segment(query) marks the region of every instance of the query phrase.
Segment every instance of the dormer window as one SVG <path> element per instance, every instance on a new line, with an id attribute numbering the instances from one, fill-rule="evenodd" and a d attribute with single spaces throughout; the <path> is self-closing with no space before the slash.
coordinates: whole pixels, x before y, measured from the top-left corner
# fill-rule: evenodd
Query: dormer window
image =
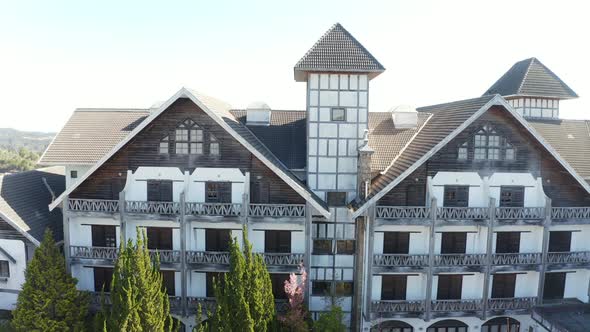
<path id="1" fill-rule="evenodd" d="M 469 155 L 470 145 L 473 144 L 473 160 L 478 161 L 493 160 L 506 160 L 510 161 L 515 159 L 515 150 L 512 144 L 510 144 L 506 138 L 498 134 L 491 125 L 484 125 L 473 137 L 473 138 L 462 143 L 457 149 L 457 160 L 469 160 Z"/>
<path id="2" fill-rule="evenodd" d="M 197 123 L 190 119 L 186 119 L 175 128 L 171 135 L 166 136 L 160 140 L 159 147 L 159 154 L 168 154 L 172 149 L 172 152 L 178 155 L 203 155 L 207 154 L 217 156 L 220 154 L 219 142 L 213 135 L 203 130 Z"/>

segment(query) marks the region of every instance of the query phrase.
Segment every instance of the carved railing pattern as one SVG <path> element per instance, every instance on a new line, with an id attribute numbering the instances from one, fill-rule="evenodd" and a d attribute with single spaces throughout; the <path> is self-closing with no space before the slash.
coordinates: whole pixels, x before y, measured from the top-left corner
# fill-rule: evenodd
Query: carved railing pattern
<path id="1" fill-rule="evenodd" d="M 552 264 L 585 264 L 590 263 L 590 251 L 582 251 L 580 252 L 549 252 L 547 255 L 547 263 Z"/>
<path id="2" fill-rule="evenodd" d="M 422 254 L 418 255 L 404 254 L 373 254 L 373 265 L 376 266 L 428 266 L 428 255 Z"/>
<path id="3" fill-rule="evenodd" d="M 70 254 L 71 258 L 94 259 L 111 260 L 115 260 L 117 257 L 118 248 L 114 247 L 102 247 L 80 246 L 70 246 Z"/>
<path id="4" fill-rule="evenodd" d="M 151 258 L 155 258 L 158 254 L 160 263 L 180 263 L 181 261 L 181 251 L 179 250 L 163 250 L 156 249 L 152 250 L 149 250 Z"/>
<path id="5" fill-rule="evenodd" d="M 172 202 L 150 201 L 126 201 L 126 212 L 133 213 L 158 214 L 180 214 L 180 202 Z"/>
<path id="6" fill-rule="evenodd" d="M 249 216 L 254 217 L 272 217 L 276 218 L 285 217 L 305 217 L 305 204 L 249 204 Z"/>
<path id="7" fill-rule="evenodd" d="M 169 296 L 169 300 L 170 308 L 171 311 L 178 311 L 182 309 L 182 302 L 183 304 L 182 297 L 180 296 Z"/>
<path id="8" fill-rule="evenodd" d="M 68 208 L 70 211 L 81 212 L 95 212 L 114 213 L 119 211 L 119 200 L 86 199 L 68 199 Z"/>
<path id="9" fill-rule="evenodd" d="M 495 216 L 497 220 L 539 220 L 545 218 L 545 207 L 499 207 L 495 209 Z"/>
<path id="10" fill-rule="evenodd" d="M 488 300 L 488 310 L 516 310 L 529 309 L 536 305 L 537 297 L 524 297 L 520 298 L 493 298 Z"/>
<path id="11" fill-rule="evenodd" d="M 485 220 L 489 218 L 489 211 L 490 211 L 488 207 L 437 207 L 437 218 L 445 220 Z"/>
<path id="12" fill-rule="evenodd" d="M 485 265 L 486 263 L 486 254 L 439 254 L 434 256 L 434 266 L 462 266 Z"/>
<path id="13" fill-rule="evenodd" d="M 536 264 L 540 264 L 542 260 L 542 253 L 496 253 L 492 255 L 492 265 L 519 265 Z"/>
<path id="14" fill-rule="evenodd" d="M 551 218 L 559 220 L 560 219 L 590 219 L 590 207 L 553 207 L 551 210 Z"/>
<path id="15" fill-rule="evenodd" d="M 431 219 L 430 207 L 415 206 L 377 206 L 376 213 L 377 218 L 388 219 Z"/>
<path id="16" fill-rule="evenodd" d="M 296 266 L 302 263 L 304 258 L 304 254 L 300 253 L 263 253 L 262 255 L 264 259 L 266 265 L 291 265 Z"/>
<path id="17" fill-rule="evenodd" d="M 229 265 L 229 252 L 199 251 L 186 251 L 186 263 L 193 264 L 214 264 Z"/>
<path id="18" fill-rule="evenodd" d="M 186 214 L 195 215 L 222 216 L 237 216 L 241 215 L 241 211 L 242 205 L 238 203 L 208 203 L 186 202 Z"/>
<path id="19" fill-rule="evenodd" d="M 377 313 L 402 312 L 421 312 L 425 310 L 425 301 L 421 300 L 383 300 L 379 301 L 372 301 L 372 311 Z"/>
<path id="20" fill-rule="evenodd" d="M 479 299 L 469 300 L 431 300 L 431 310 L 434 312 L 444 312 L 477 311 L 482 309 L 483 302 Z"/>
<path id="21" fill-rule="evenodd" d="M 214 311 L 216 307 L 216 303 L 215 298 L 197 297 L 187 297 L 187 308 L 189 312 L 196 312 L 197 309 L 199 304 L 201 304 L 201 308 L 204 313 L 208 312 L 206 311 L 212 312 Z"/>

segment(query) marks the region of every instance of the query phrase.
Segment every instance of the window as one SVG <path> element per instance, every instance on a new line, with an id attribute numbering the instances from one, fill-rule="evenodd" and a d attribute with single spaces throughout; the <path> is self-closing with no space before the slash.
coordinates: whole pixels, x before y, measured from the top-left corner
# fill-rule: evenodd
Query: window
<path id="1" fill-rule="evenodd" d="M 150 201 L 171 202 L 173 199 L 173 189 L 172 191 L 173 186 L 172 181 L 168 180 L 147 180 L 147 200 Z"/>
<path id="2" fill-rule="evenodd" d="M 464 323 L 460 321 L 451 319 L 444 320 L 439 321 L 431 325 L 427 328 L 426 332 L 468 332 L 468 326 Z M 493 331 L 496 332 L 501 332 L 499 331 Z M 503 332 L 508 332 L 506 331 L 500 331 Z M 509 331 L 512 332 L 517 332 L 515 331 Z"/>
<path id="3" fill-rule="evenodd" d="M 441 254 L 464 254 L 466 249 L 466 240 L 467 232 L 442 232 L 441 250 Z"/>
<path id="4" fill-rule="evenodd" d="M 94 281 L 94 292 L 100 292 L 104 289 L 105 292 L 110 292 L 111 288 L 111 284 L 113 275 L 113 268 L 99 267 L 93 267 Z"/>
<path id="5" fill-rule="evenodd" d="M 231 182 L 206 182 L 206 202 L 211 203 L 231 203 Z"/>
<path id="6" fill-rule="evenodd" d="M 407 276 L 405 275 L 383 275 L 382 278 L 381 296 L 381 300 L 406 300 Z"/>
<path id="7" fill-rule="evenodd" d="M 409 254 L 409 246 L 410 232 L 384 232 L 383 253 L 386 254 Z"/>
<path id="8" fill-rule="evenodd" d="M 10 270 L 9 261 L 5 260 L 0 260 L 0 278 L 9 278 L 10 276 Z"/>
<path id="9" fill-rule="evenodd" d="M 500 207 L 524 207 L 524 194 L 525 190 L 523 186 L 502 186 L 500 194 Z"/>
<path id="10" fill-rule="evenodd" d="M 545 279 L 543 295 L 543 299 L 564 299 L 564 294 L 566 278 L 566 273 L 560 272 L 556 273 L 555 272 L 551 273 L 545 273 Z"/>
<path id="11" fill-rule="evenodd" d="M 462 160 L 467 160 L 468 158 L 468 142 L 464 142 L 458 149 L 457 155 L 457 159 Z"/>
<path id="12" fill-rule="evenodd" d="M 470 139 L 464 142 L 457 147 L 457 160 L 465 160 L 469 159 L 469 152 L 471 139 L 473 143 L 473 160 L 515 160 L 515 150 L 505 137 L 499 135 L 491 125 L 486 124 Z"/>
<path id="13" fill-rule="evenodd" d="M 219 142 L 212 136 L 210 136 L 210 141 L 211 141 L 209 145 L 210 151 L 210 155 L 216 156 L 220 154 Z"/>
<path id="14" fill-rule="evenodd" d="M 438 275 L 437 299 L 444 300 L 461 299 L 462 289 L 462 275 Z"/>
<path id="15" fill-rule="evenodd" d="M 492 282 L 492 291 L 491 298 L 513 298 L 515 293 L 516 274 L 510 274 L 494 274 Z"/>
<path id="16" fill-rule="evenodd" d="M 264 253 L 291 253 L 291 231 L 265 230 L 265 246 Z"/>
<path id="17" fill-rule="evenodd" d="M 569 252 L 571 247 L 571 239 L 572 231 L 550 231 L 549 241 L 549 245 L 548 252 Z"/>
<path id="18" fill-rule="evenodd" d="M 214 287 L 214 283 L 216 282 L 220 283 L 220 286 L 223 287 L 225 281 L 224 276 L 225 272 L 207 272 L 206 275 L 206 297 L 210 298 L 215 297 Z"/>
<path id="19" fill-rule="evenodd" d="M 159 147 L 159 153 L 162 154 L 168 154 L 169 152 L 169 136 L 165 136 L 160 142 Z"/>
<path id="20" fill-rule="evenodd" d="M 71 172 L 70 170 L 70 176 L 73 180 L 74 179 L 78 177 L 78 174 L 76 170 L 72 170 Z"/>
<path id="21" fill-rule="evenodd" d="M 334 121 L 346 121 L 346 110 L 343 108 L 332 108 L 331 111 L 331 120 Z"/>
<path id="22" fill-rule="evenodd" d="M 229 251 L 229 242 L 231 237 L 229 229 L 205 229 L 205 250 L 207 251 L 220 252 L 224 252 Z"/>
<path id="23" fill-rule="evenodd" d="M 175 271 L 165 270 L 161 270 L 160 272 L 162 276 L 162 281 L 163 285 L 166 290 L 167 294 L 170 296 L 174 296 L 175 294 Z"/>
<path id="24" fill-rule="evenodd" d="M 116 226 L 104 225 L 91 225 L 92 241 L 92 247 L 117 247 L 116 240 Z"/>
<path id="25" fill-rule="evenodd" d="M 444 186 L 444 196 L 443 205 L 446 207 L 467 207 L 469 198 L 469 186 Z"/>
<path id="26" fill-rule="evenodd" d="M 275 299 L 280 299 L 278 300 L 287 299 L 287 295 L 286 295 L 284 287 L 285 281 L 289 280 L 289 274 L 279 274 L 272 273 L 270 276 L 272 287 L 272 291 Z"/>
<path id="27" fill-rule="evenodd" d="M 332 246 L 332 240 L 322 239 L 314 239 L 313 242 L 313 255 L 331 254 L 333 253 Z"/>
<path id="28" fill-rule="evenodd" d="M 355 240 L 337 240 L 336 243 L 336 248 L 337 254 L 351 255 L 355 254 Z"/>
<path id="29" fill-rule="evenodd" d="M 481 332 L 521 332 L 519 331 L 525 332 L 524 330 L 520 330 L 520 322 L 512 318 L 506 317 L 499 317 L 491 319 L 481 326 Z M 533 332 L 534 327 L 529 325 L 529 332 Z"/>
<path id="30" fill-rule="evenodd" d="M 168 154 L 172 150 L 173 153 L 180 155 L 203 155 L 207 153 L 213 156 L 218 156 L 220 153 L 220 148 L 218 140 L 211 134 L 205 131 L 191 119 L 186 119 L 167 135 L 160 140 L 158 150 L 160 154 Z"/>
<path id="31" fill-rule="evenodd" d="M 346 192 L 328 192 L 327 195 L 327 200 L 328 206 L 334 207 L 345 206 L 346 204 Z"/>
<path id="32" fill-rule="evenodd" d="M 497 232 L 496 235 L 496 253 L 519 253 L 520 247 L 520 232 Z"/>
<path id="33" fill-rule="evenodd" d="M 332 283 L 328 281 L 315 281 L 315 280 L 311 282 L 312 284 L 312 295 L 315 296 L 327 296 L 331 295 L 331 285 Z"/>
<path id="34" fill-rule="evenodd" d="M 270 203 L 270 182 L 251 182 L 250 187 L 250 197 L 252 203 Z"/>
<path id="35" fill-rule="evenodd" d="M 147 242 L 148 249 L 171 250 L 173 249 L 172 240 L 172 228 L 154 227 L 147 227 L 146 231 L 148 243 Z"/>
<path id="36" fill-rule="evenodd" d="M 353 282 L 347 282 L 341 281 L 339 282 L 335 282 L 335 296 L 352 296 L 353 294 Z"/>

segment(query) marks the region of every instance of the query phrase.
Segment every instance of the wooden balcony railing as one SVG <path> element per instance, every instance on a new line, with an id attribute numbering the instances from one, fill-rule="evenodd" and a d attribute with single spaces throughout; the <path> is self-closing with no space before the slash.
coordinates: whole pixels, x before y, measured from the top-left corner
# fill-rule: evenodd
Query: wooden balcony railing
<path id="1" fill-rule="evenodd" d="M 274 218 L 289 217 L 305 217 L 305 204 L 250 204 L 249 207 L 248 215 L 252 217 L 270 217 Z"/>
<path id="2" fill-rule="evenodd" d="M 488 299 L 488 310 L 523 310 L 530 309 L 537 304 L 537 297 L 523 297 L 521 298 L 496 298 Z"/>
<path id="3" fill-rule="evenodd" d="M 165 214 L 172 215 L 180 213 L 180 202 L 171 202 L 149 201 L 126 201 L 126 212 L 130 213 L 153 214 Z"/>
<path id="4" fill-rule="evenodd" d="M 384 219 L 430 219 L 431 217 L 430 208 L 420 206 L 416 207 L 408 206 L 377 206 L 376 211 L 376 217 Z"/>
<path id="5" fill-rule="evenodd" d="M 553 207 L 551 210 L 551 218 L 557 220 L 569 220 L 590 219 L 590 207 Z"/>
<path id="6" fill-rule="evenodd" d="M 492 255 L 492 265 L 519 265 L 540 264 L 542 260 L 542 253 L 496 253 Z"/>
<path id="7" fill-rule="evenodd" d="M 204 313 L 208 312 L 212 312 L 214 311 L 216 307 L 216 303 L 215 298 L 209 297 L 189 297 L 191 296 L 187 297 L 187 310 L 190 312 L 196 312 L 199 304 L 201 304 L 201 308 L 203 312 Z"/>
<path id="8" fill-rule="evenodd" d="M 119 200 L 86 199 L 68 199 L 68 208 L 70 211 L 81 212 L 93 212 L 114 213 L 119 212 Z"/>
<path id="9" fill-rule="evenodd" d="M 90 307 L 94 309 L 99 309 L 104 302 L 105 307 L 112 305 L 112 303 L 109 292 L 88 292 L 90 299 Z M 175 310 L 180 309 L 182 305 L 182 298 L 179 296 L 168 296 L 171 310 Z"/>
<path id="10" fill-rule="evenodd" d="M 371 311 L 377 313 L 391 313 L 402 312 L 406 313 L 411 312 L 423 312 L 425 309 L 425 300 L 381 300 L 379 301 L 373 301 Z"/>
<path id="11" fill-rule="evenodd" d="M 150 250 L 150 257 L 155 258 L 158 254 L 160 263 L 167 263 L 171 264 L 180 263 L 181 261 L 181 251 L 179 250 L 162 250 L 156 249 L 158 250 Z"/>
<path id="12" fill-rule="evenodd" d="M 434 312 L 456 312 L 473 311 L 477 311 L 482 310 L 483 306 L 483 301 L 480 299 L 468 299 L 464 300 L 463 299 L 459 300 L 431 300 L 431 310 Z"/>
<path id="13" fill-rule="evenodd" d="M 488 207 L 437 207 L 437 219 L 446 220 L 459 220 L 463 221 L 470 220 L 488 220 L 490 211 Z"/>
<path id="14" fill-rule="evenodd" d="M 434 266 L 478 266 L 486 264 L 486 254 L 439 254 L 434 256 Z"/>
<path id="15" fill-rule="evenodd" d="M 545 218 L 545 207 L 499 207 L 495 209 L 495 215 L 496 219 L 500 221 L 509 220 L 541 220 Z"/>
<path id="16" fill-rule="evenodd" d="M 262 253 L 264 260 L 266 265 L 283 265 L 296 266 L 302 263 L 305 255 L 302 253 Z"/>
<path id="17" fill-rule="evenodd" d="M 70 258 L 90 259 L 105 260 L 113 261 L 117 258 L 118 248 L 114 247 L 103 247 L 81 246 L 75 246 L 71 245 L 70 248 Z"/>
<path id="18" fill-rule="evenodd" d="M 185 208 L 186 214 L 190 215 L 209 216 L 240 216 L 241 214 L 242 204 L 236 203 L 209 203 L 187 202 Z"/>
<path id="19" fill-rule="evenodd" d="M 549 252 L 547 255 L 547 263 L 552 264 L 586 264 L 590 263 L 590 251 L 583 251 L 579 252 Z"/>
<path id="20" fill-rule="evenodd" d="M 428 265 L 428 254 L 411 255 L 413 254 L 373 254 L 373 266 L 382 267 L 422 267 Z"/>
<path id="21" fill-rule="evenodd" d="M 212 264 L 229 265 L 229 252 L 224 252 L 202 251 L 186 251 L 186 263 L 193 264 Z"/>

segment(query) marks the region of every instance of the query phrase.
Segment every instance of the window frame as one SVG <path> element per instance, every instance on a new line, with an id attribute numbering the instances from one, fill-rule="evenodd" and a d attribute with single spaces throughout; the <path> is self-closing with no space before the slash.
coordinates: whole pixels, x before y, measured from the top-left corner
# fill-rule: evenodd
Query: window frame
<path id="1" fill-rule="evenodd" d="M 0 278 L 10 278 L 10 262 L 7 260 L 0 260 Z"/>
<path id="2" fill-rule="evenodd" d="M 213 228 L 206 228 L 205 231 L 205 252 L 229 252 L 229 243 L 231 239 L 231 229 Z"/>
<path id="3" fill-rule="evenodd" d="M 206 181 L 205 184 L 205 203 L 232 203 L 232 183 L 224 181 Z M 215 196 L 211 195 L 215 192 Z"/>
<path id="4" fill-rule="evenodd" d="M 148 249 L 157 250 L 173 250 L 174 239 L 173 232 L 173 228 L 169 227 L 146 227 L 146 233 L 147 245 Z"/>
<path id="5" fill-rule="evenodd" d="M 506 231 L 496 232 L 496 248 L 495 253 L 503 254 L 506 253 L 520 253 L 521 232 Z"/>
<path id="6" fill-rule="evenodd" d="M 326 193 L 326 203 L 327 203 L 329 207 L 345 207 L 347 203 L 347 192 L 341 191 L 330 191 Z M 338 197 L 338 196 L 342 196 L 343 197 Z"/>
<path id="7" fill-rule="evenodd" d="M 91 225 L 91 239 L 93 247 L 104 247 L 113 248 L 117 247 L 116 225 Z"/>
<path id="8" fill-rule="evenodd" d="M 340 107 L 332 107 L 330 110 L 330 117 L 331 121 L 338 122 L 346 122 L 347 120 L 346 118 L 347 116 L 346 112 L 347 114 L 346 108 Z M 342 111 L 342 112 L 341 116 L 335 116 L 335 112 L 337 111 Z"/>
<path id="9" fill-rule="evenodd" d="M 492 280 L 492 290 L 489 298 L 515 298 L 515 290 L 517 274 L 515 273 L 498 273 L 493 275 Z"/>
<path id="10" fill-rule="evenodd" d="M 408 275 L 382 275 L 381 296 L 381 300 L 406 300 L 407 294 L 407 283 Z"/>
<path id="11" fill-rule="evenodd" d="M 469 197 L 470 187 L 467 185 L 444 185 L 443 203 L 443 207 L 469 207 Z M 464 198 L 460 197 L 462 195 L 466 196 Z"/>
<path id="12" fill-rule="evenodd" d="M 548 248 L 548 252 L 571 252 L 572 236 L 573 231 L 550 231 L 549 233 Z"/>
<path id="13" fill-rule="evenodd" d="M 461 299 L 462 295 L 463 275 L 459 274 L 444 274 L 438 275 L 437 286 L 437 300 L 456 300 Z M 443 285 L 440 284 L 443 279 Z M 447 282 L 448 286 L 444 285 Z"/>
<path id="14" fill-rule="evenodd" d="M 500 186 L 500 192 L 499 207 L 524 207 L 525 195 L 526 191 L 524 186 Z"/>
<path id="15" fill-rule="evenodd" d="M 410 232 L 390 232 L 388 231 L 383 233 L 383 254 L 409 254 L 410 240 Z"/>
<path id="16" fill-rule="evenodd" d="M 264 233 L 265 238 L 264 247 L 264 253 L 291 253 L 292 241 L 292 235 L 290 230 L 265 230 Z"/>

